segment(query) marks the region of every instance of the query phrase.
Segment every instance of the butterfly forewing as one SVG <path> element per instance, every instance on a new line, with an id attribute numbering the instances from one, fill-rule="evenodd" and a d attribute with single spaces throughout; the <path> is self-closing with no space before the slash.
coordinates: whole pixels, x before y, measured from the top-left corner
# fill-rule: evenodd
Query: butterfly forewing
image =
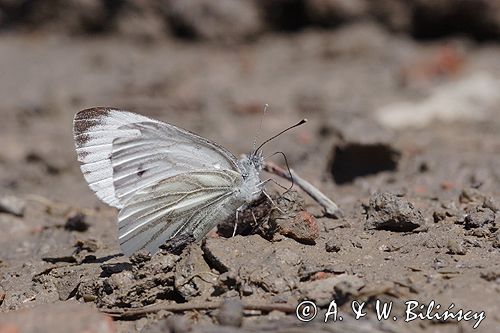
<path id="1" fill-rule="evenodd" d="M 153 252 L 167 240 L 179 235 L 190 234 L 199 240 L 220 221 L 225 219 L 233 213 L 242 203 L 233 195 L 236 189 L 241 185 L 242 179 L 239 173 L 229 170 L 205 170 L 180 174 L 163 180 L 154 185 L 143 188 L 135 193 L 126 204 L 119 214 L 118 232 L 122 251 L 128 255 L 138 250 L 143 249 Z"/>
<path id="2" fill-rule="evenodd" d="M 215 169 L 238 171 L 237 160 L 230 152 L 216 144 L 195 134 L 171 125 L 129 112 L 108 108 L 94 108 L 81 111 L 76 114 L 74 121 L 74 135 L 78 159 L 82 164 L 81 169 L 90 187 L 102 201 L 110 205 L 119 208 L 124 207 L 124 203 L 137 191 L 162 180 L 184 172 Z"/>

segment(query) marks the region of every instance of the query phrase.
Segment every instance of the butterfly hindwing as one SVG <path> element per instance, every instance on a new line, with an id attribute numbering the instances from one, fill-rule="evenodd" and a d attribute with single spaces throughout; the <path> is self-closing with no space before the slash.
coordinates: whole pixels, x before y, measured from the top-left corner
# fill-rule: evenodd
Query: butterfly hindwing
<path id="1" fill-rule="evenodd" d="M 167 240 L 179 235 L 190 234 L 199 240 L 220 221 L 229 217 L 242 204 L 233 193 L 241 185 L 242 179 L 239 173 L 229 170 L 205 170 L 185 173 L 167 178 L 151 186 L 145 187 L 135 193 L 127 202 L 125 206 L 119 213 L 118 233 L 121 247 L 123 252 L 128 255 L 138 250 L 143 249 L 154 252 Z"/>

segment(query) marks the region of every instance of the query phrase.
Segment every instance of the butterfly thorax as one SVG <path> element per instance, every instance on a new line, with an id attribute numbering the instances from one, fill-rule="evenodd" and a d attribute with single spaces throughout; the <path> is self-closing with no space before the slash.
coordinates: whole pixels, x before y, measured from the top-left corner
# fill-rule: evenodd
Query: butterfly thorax
<path id="1" fill-rule="evenodd" d="M 262 182 L 259 176 L 260 171 L 262 170 L 263 164 L 263 159 L 261 151 L 245 156 L 237 162 L 240 169 L 243 180 L 242 186 L 240 188 L 240 194 L 245 202 L 250 203 L 258 199 L 262 193 Z"/>

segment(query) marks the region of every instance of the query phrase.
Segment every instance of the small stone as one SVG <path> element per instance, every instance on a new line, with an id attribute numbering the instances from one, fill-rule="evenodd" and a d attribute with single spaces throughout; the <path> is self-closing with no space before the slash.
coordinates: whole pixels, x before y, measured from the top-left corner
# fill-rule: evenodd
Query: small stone
<path id="1" fill-rule="evenodd" d="M 327 240 L 327 241 L 325 244 L 325 248 L 326 252 L 339 252 L 341 249 L 341 244 L 339 244 L 339 240 L 337 239 L 331 238 Z"/>
<path id="2" fill-rule="evenodd" d="M 125 270 L 132 270 L 132 265 L 129 263 L 123 263 L 119 262 L 121 263 L 106 263 L 101 265 L 102 272 L 101 275 L 104 276 L 108 276 L 121 272 Z"/>
<path id="3" fill-rule="evenodd" d="M 46 254 L 48 255 L 42 257 L 42 260 L 51 263 L 57 263 L 62 262 L 73 263 L 77 262 L 76 256 L 73 252 L 71 253 L 66 254 L 60 253 L 56 253 L 52 256 L 51 253 Z"/>
<path id="4" fill-rule="evenodd" d="M 24 215 L 24 212 L 26 204 L 25 200 L 22 199 L 14 196 L 8 195 L 4 195 L 0 197 L 0 212 L 1 212 L 21 217 Z"/>
<path id="5" fill-rule="evenodd" d="M 229 299 L 232 298 L 236 298 L 240 297 L 239 292 L 236 290 L 230 290 L 225 293 L 225 297 Z"/>
<path id="6" fill-rule="evenodd" d="M 487 208 L 483 209 L 478 207 L 476 210 L 466 215 L 464 220 L 466 229 L 470 229 L 477 228 L 484 226 L 485 224 L 489 224 L 494 223 L 495 219 L 495 213 L 491 210 Z"/>
<path id="7" fill-rule="evenodd" d="M 237 277 L 232 270 L 227 272 L 225 272 L 220 275 L 219 274 L 217 286 L 220 293 L 224 293 L 230 290 L 234 290 L 236 288 L 237 282 Z"/>
<path id="8" fill-rule="evenodd" d="M 458 240 L 450 239 L 447 245 L 448 250 L 447 253 L 450 254 L 465 255 L 466 253 L 466 251 L 462 244 L 457 241 Z"/>
<path id="9" fill-rule="evenodd" d="M 98 241 L 94 239 L 87 239 L 83 240 L 78 240 L 75 245 L 75 246 L 79 252 L 82 251 L 86 250 L 85 251 L 93 253 L 96 252 L 100 245 Z"/>
<path id="10" fill-rule="evenodd" d="M 149 252 L 142 250 L 141 251 L 135 252 L 129 259 L 132 264 L 135 265 L 143 264 L 143 263 L 151 260 L 151 256 Z"/>
<path id="11" fill-rule="evenodd" d="M 221 305 L 217 317 L 219 324 L 223 326 L 241 327 L 243 318 L 243 305 L 241 301 L 236 299 L 226 299 Z"/>
<path id="12" fill-rule="evenodd" d="M 147 324 L 147 318 L 141 318 L 135 321 L 135 328 L 137 332 L 139 332 L 143 330 Z"/>
<path id="13" fill-rule="evenodd" d="M 69 216 L 66 223 L 64 227 L 66 230 L 73 231 L 84 232 L 89 229 L 89 225 L 86 221 L 86 218 L 84 214 L 77 212 L 79 213 L 74 213 Z"/>
<path id="14" fill-rule="evenodd" d="M 166 319 L 165 324 L 165 326 L 166 332 L 177 333 L 186 333 L 191 332 L 191 326 L 187 318 L 178 315 L 174 315 Z"/>
<path id="15" fill-rule="evenodd" d="M 485 200 L 485 196 L 478 190 L 473 188 L 464 188 L 459 196 L 459 201 L 460 203 L 465 204 L 473 202 L 482 202 Z"/>
<path id="16" fill-rule="evenodd" d="M 278 225 L 278 229 L 279 233 L 285 236 L 293 239 L 301 243 L 308 244 L 315 244 L 315 240 L 319 237 L 319 230 L 316 219 L 311 214 L 306 211 L 301 211 L 296 214 L 294 218 L 286 218 L 284 219 L 280 218 L 276 219 L 276 224 Z"/>
<path id="17" fill-rule="evenodd" d="M 93 302 L 98 298 L 94 295 L 88 294 L 84 294 L 82 297 L 85 303 L 86 302 Z"/>
<path id="18" fill-rule="evenodd" d="M 435 269 L 435 270 L 439 270 L 444 268 L 448 266 L 448 264 L 444 259 L 440 258 L 435 258 L 431 267 Z"/>
<path id="19" fill-rule="evenodd" d="M 151 257 L 151 260 L 144 264 L 144 270 L 148 270 L 148 274 L 154 275 L 172 271 L 177 263 L 181 257 L 170 253 L 165 253 L 160 251 Z"/>
<path id="20" fill-rule="evenodd" d="M 122 272 L 111 275 L 109 279 L 114 288 L 112 289 L 125 290 L 129 287 L 128 286 L 132 285 L 134 278 L 133 273 L 129 271 L 122 271 Z"/>
<path id="21" fill-rule="evenodd" d="M 433 215 L 433 219 L 435 223 L 437 223 L 446 219 L 446 212 L 443 210 L 442 209 L 434 211 Z"/>
<path id="22" fill-rule="evenodd" d="M 500 211 L 500 203 L 492 197 L 487 197 L 489 198 L 486 198 L 483 204 L 484 209 L 485 208 L 488 208 L 494 212 L 496 213 Z"/>
<path id="23" fill-rule="evenodd" d="M 484 228 L 473 228 L 475 229 L 471 229 L 467 235 L 476 236 L 474 237 L 483 238 L 488 237 L 491 233 L 488 229 Z"/>
<path id="24" fill-rule="evenodd" d="M 495 248 L 500 248 L 500 231 L 497 231 L 495 234 L 495 238 L 494 238 L 492 246 Z"/>
<path id="25" fill-rule="evenodd" d="M 387 244 L 383 244 L 379 246 L 379 250 L 385 252 L 391 252 L 391 249 Z"/>
<path id="26" fill-rule="evenodd" d="M 363 248 L 363 245 L 360 240 L 352 240 L 351 243 L 353 247 L 361 249 Z"/>
<path id="27" fill-rule="evenodd" d="M 500 272 L 494 271 L 488 271 L 486 272 L 482 272 L 480 275 L 481 278 L 489 282 L 495 282 L 500 283 Z"/>
<path id="28" fill-rule="evenodd" d="M 248 296 L 253 294 L 253 288 L 249 285 L 244 283 L 240 289 L 240 290 L 243 296 Z"/>
<path id="29" fill-rule="evenodd" d="M 384 193 L 376 193 L 372 195 L 366 208 L 366 217 L 365 228 L 369 230 L 384 230 L 400 232 L 408 232 L 424 225 L 425 221 L 421 212 L 410 202 L 391 193 L 386 192 Z"/>

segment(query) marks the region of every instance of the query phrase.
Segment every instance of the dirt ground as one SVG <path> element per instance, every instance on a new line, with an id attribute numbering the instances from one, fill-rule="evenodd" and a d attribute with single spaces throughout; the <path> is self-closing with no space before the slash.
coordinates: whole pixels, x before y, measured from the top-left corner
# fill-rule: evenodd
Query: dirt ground
<path id="1" fill-rule="evenodd" d="M 500 27 L 498 2 L 442 1 L 380 1 L 376 6 L 367 1 L 185 1 L 139 2 L 124 1 L 116 8 L 105 1 L 22 1 L 24 8 L 11 1 L 0 1 L 0 311 L 0 332 L 427 332 L 500 332 Z M 247 211 L 237 235 L 231 238 L 233 221 L 225 221 L 203 240 L 175 253 L 162 251 L 153 256 L 140 252 L 128 259 L 120 253 L 116 226 L 117 210 L 100 202 L 86 184 L 76 160 L 71 124 L 76 111 L 95 106 L 110 106 L 143 114 L 190 130 L 219 143 L 238 155 L 250 151 L 266 102 L 270 105 L 263 121 L 260 141 L 305 117 L 309 122 L 264 146 L 266 156 L 279 150 L 286 154 L 290 167 L 336 202 L 344 213 L 341 218 L 328 217 L 317 203 L 298 188 L 283 196 L 281 187 L 267 186 L 280 210 L 264 201 L 253 208 L 258 224 Z M 318 315 L 310 322 L 299 321 L 295 306 L 305 300 L 315 303 Z M 389 319 L 377 321 L 377 304 L 394 304 Z M 411 301 L 418 302 L 419 312 L 425 319 L 405 320 Z M 324 316 L 334 299 L 343 321 Z M 364 302 L 365 317 L 355 319 L 352 307 Z M 458 315 L 445 321 L 435 317 L 446 310 Z M 262 178 L 273 177 L 286 187 L 289 182 L 265 173 Z M 279 155 L 270 159 L 283 167 Z"/>

